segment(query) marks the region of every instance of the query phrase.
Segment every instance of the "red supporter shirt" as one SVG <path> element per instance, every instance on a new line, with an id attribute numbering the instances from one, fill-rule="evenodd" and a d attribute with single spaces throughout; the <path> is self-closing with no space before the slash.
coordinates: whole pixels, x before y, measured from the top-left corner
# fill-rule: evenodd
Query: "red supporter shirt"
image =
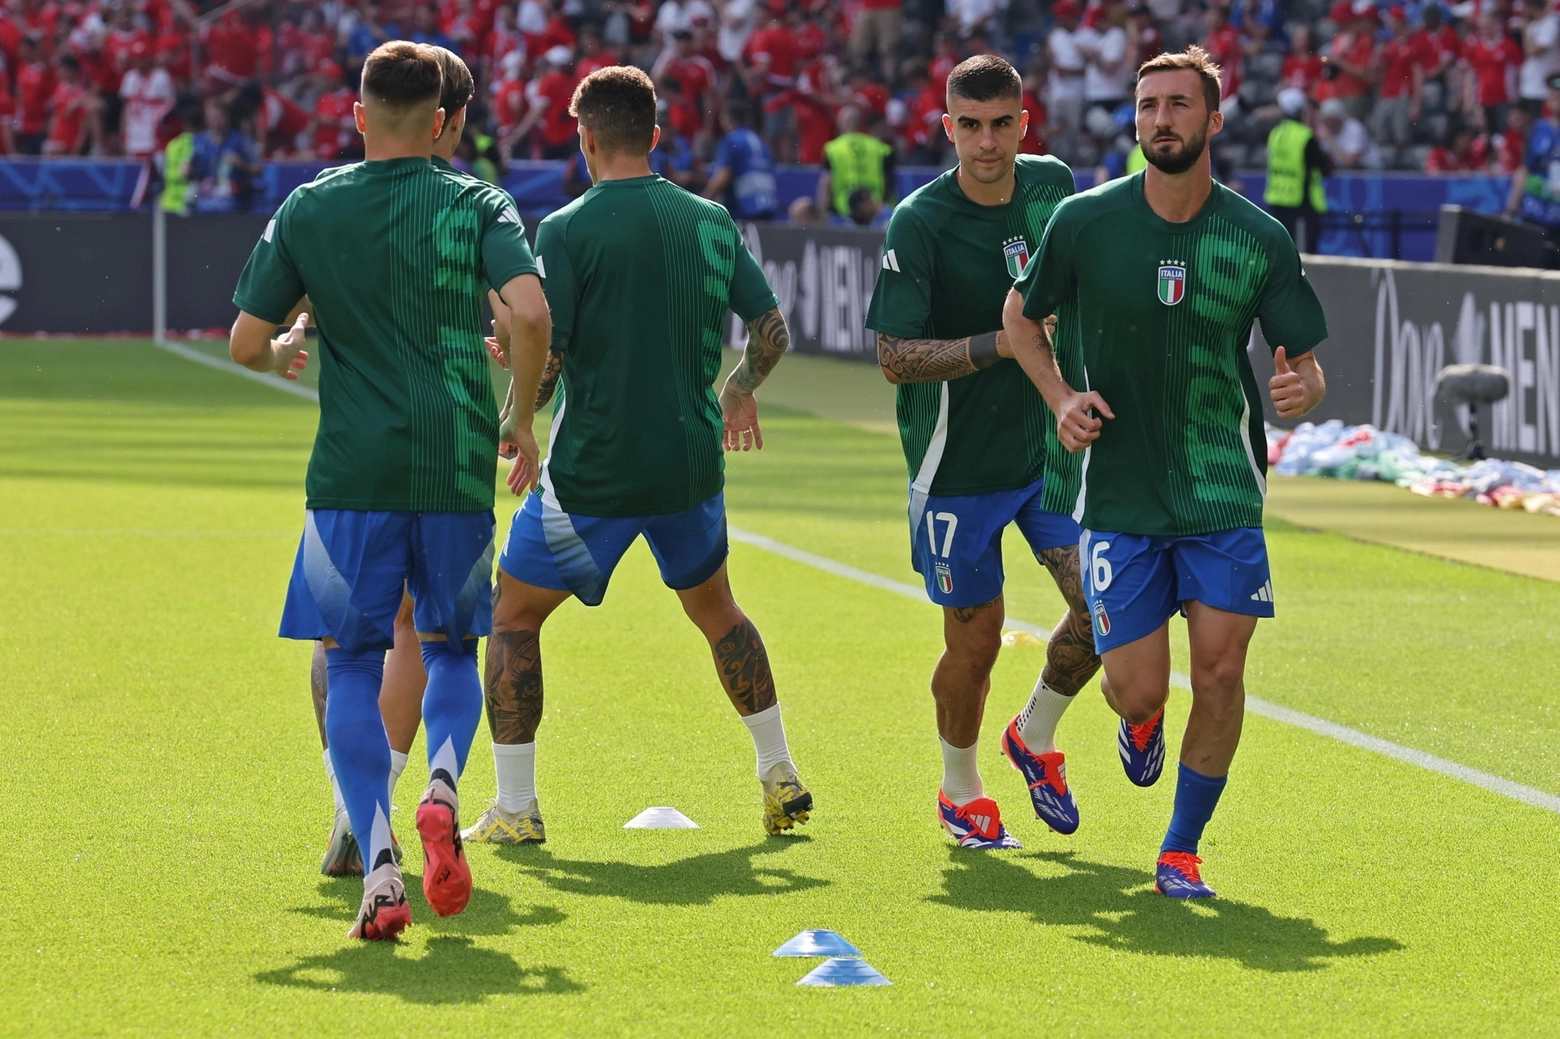
<path id="1" fill-rule="evenodd" d="M 47 65 L 42 62 L 33 62 L 25 65 L 18 71 L 16 79 L 16 91 L 21 114 L 20 132 L 24 134 L 41 134 L 48 127 L 49 103 L 56 84 L 55 77 Z"/>
<path id="2" fill-rule="evenodd" d="M 757 30 L 750 36 L 744 48 L 744 56 L 750 61 L 756 61 L 762 58 L 768 58 L 771 88 L 783 88 L 791 84 L 795 77 L 799 55 L 799 48 L 796 36 L 789 28 L 781 26 Z"/>
<path id="3" fill-rule="evenodd" d="M 601 69 L 618 65 L 619 61 L 615 55 L 608 51 L 602 51 L 595 55 L 581 57 L 576 65 L 576 75 L 582 80 L 592 73 Z M 683 89 L 687 89 L 686 84 Z"/>
<path id="4" fill-rule="evenodd" d="M 1510 38 L 1503 36 L 1500 40 L 1490 41 L 1480 37 L 1471 37 L 1464 42 L 1462 55 L 1477 76 L 1477 97 L 1479 105 L 1490 106 L 1505 104 L 1510 100 L 1508 77 L 1523 61 L 1522 52 Z"/>
<path id="5" fill-rule="evenodd" d="M 1494 150 L 1494 171 L 1501 175 L 1510 176 L 1525 165 L 1527 143 L 1525 135 L 1509 131 L 1496 136 Z"/>
<path id="6" fill-rule="evenodd" d="M 49 102 L 52 112 L 48 140 L 52 151 L 63 154 L 75 154 L 80 144 L 86 118 L 86 101 L 89 95 L 87 89 L 79 84 L 61 82 L 56 85 Z"/>
<path id="7" fill-rule="evenodd" d="M 947 81 L 952 71 L 958 64 L 957 59 L 946 57 L 939 57 L 932 62 L 929 72 L 930 85 L 933 90 L 939 94 L 945 94 Z"/>
<path id="8" fill-rule="evenodd" d="M 527 109 L 526 96 L 527 83 L 518 79 L 504 79 L 495 84 L 493 88 L 493 114 L 501 135 L 514 129 L 522 120 Z"/>
<path id="9" fill-rule="evenodd" d="M 878 118 L 885 117 L 891 97 L 887 89 L 880 84 L 868 83 L 860 87 L 850 87 L 849 92 L 851 100 L 865 111 Z"/>
<path id="10" fill-rule="evenodd" d="M 345 151 L 350 140 L 349 134 L 356 132 L 353 126 L 353 105 L 356 99 L 355 93 L 346 87 L 336 91 L 323 94 L 316 101 L 314 112 L 313 150 L 318 158 L 328 160 L 335 159 Z"/>
<path id="11" fill-rule="evenodd" d="M 1240 85 L 1243 51 L 1240 35 L 1233 26 L 1227 25 L 1209 34 L 1202 44 L 1223 69 L 1221 98 L 1228 98 L 1236 93 Z"/>
<path id="12" fill-rule="evenodd" d="M 1475 139 L 1468 155 L 1462 158 L 1450 149 L 1437 146 L 1426 159 L 1426 173 L 1437 173 L 1485 172 L 1489 161 L 1489 146 L 1486 138 L 1482 136 Z"/>
<path id="13" fill-rule="evenodd" d="M 661 76 L 673 79 L 680 84 L 685 98 L 692 104 L 702 108 L 703 97 L 714 86 L 715 74 L 708 61 L 697 55 L 683 59 L 670 59 L 661 69 Z"/>
<path id="14" fill-rule="evenodd" d="M 1423 69 L 1433 67 L 1436 62 L 1436 55 L 1432 50 L 1428 50 L 1425 42 L 1413 37 L 1405 39 L 1394 38 L 1386 42 L 1381 49 L 1383 76 L 1380 87 L 1380 96 L 1384 98 L 1395 98 L 1411 96 L 1413 83 L 1413 71 L 1416 66 Z"/>
<path id="15" fill-rule="evenodd" d="M 892 10 L 902 8 L 902 0 L 862 0 L 862 8 L 866 10 Z"/>
<path id="16" fill-rule="evenodd" d="M 1332 54 L 1349 63 L 1361 67 L 1368 67 L 1373 59 L 1375 50 L 1374 40 L 1369 34 L 1343 32 L 1334 37 Z M 1363 96 L 1370 89 L 1365 80 L 1340 68 L 1337 75 L 1331 80 L 1323 79 L 1317 88 L 1317 96 L 1320 100 L 1335 97 L 1345 99 Z"/>
<path id="17" fill-rule="evenodd" d="M 266 86 L 263 90 L 263 101 L 259 114 L 259 128 L 266 139 L 267 152 L 291 152 L 296 146 L 296 139 L 308 128 L 310 121 L 309 113 L 290 99 Z"/>
<path id="18" fill-rule="evenodd" d="M 685 97 L 682 101 L 669 104 L 668 116 L 672 128 L 677 135 L 690 141 L 703 130 L 704 120 L 699 107 Z"/>
<path id="19" fill-rule="evenodd" d="M 567 144 L 574 136 L 576 131 L 574 118 L 567 113 L 576 83 L 573 76 L 568 73 L 553 69 L 531 84 L 528 93 L 528 100 L 533 103 L 546 102 L 546 109 L 539 122 L 541 137 L 545 144 L 555 147 Z"/>
<path id="20" fill-rule="evenodd" d="M 138 43 L 150 51 L 153 45 L 150 35 L 138 29 L 125 34 L 113 29 L 106 35 L 101 48 L 103 71 L 101 82 L 104 89 L 117 93 L 122 82 L 124 74 L 129 70 L 132 50 Z"/>
<path id="21" fill-rule="evenodd" d="M 942 132 L 940 117 L 944 110 L 944 98 L 928 85 L 911 100 L 904 132 L 906 143 L 911 147 L 922 146 L 934 139 L 934 135 Z"/>
<path id="22" fill-rule="evenodd" d="M 4 56 L 7 67 L 12 68 L 17 67 L 19 45 L 25 34 L 24 27 L 15 20 L 0 11 L 0 55 Z"/>
<path id="23" fill-rule="evenodd" d="M 1301 90 L 1309 95 L 1321 80 L 1324 63 L 1319 55 L 1314 54 L 1304 57 L 1289 55 L 1284 58 L 1281 76 L 1284 86 Z"/>
<path id="24" fill-rule="evenodd" d="M 225 71 L 234 79 L 246 80 L 254 77 L 259 63 L 257 51 L 257 35 L 237 20 L 225 18 L 221 23 L 211 26 L 204 41 L 204 48 L 209 65 L 215 66 Z"/>
<path id="25" fill-rule="evenodd" d="M 169 31 L 159 35 L 156 45 L 156 53 L 163 58 L 163 63 L 176 83 L 188 82 L 191 77 L 191 52 L 187 34 L 175 31 Z"/>
<path id="26" fill-rule="evenodd" d="M 805 65 L 797 78 L 796 88 L 783 95 L 796 112 L 798 139 L 798 161 L 809 166 L 823 163 L 823 146 L 836 135 L 836 113 L 821 95 L 821 87 L 827 81 L 830 59 L 826 56 Z"/>
<path id="27" fill-rule="evenodd" d="M 1039 132 L 1047 123 L 1048 113 L 1040 97 L 1026 90 L 1023 96 L 1023 105 L 1029 116 L 1026 131 L 1020 143 L 1020 152 L 1026 154 L 1046 154 L 1048 149 Z"/>
<path id="28" fill-rule="evenodd" d="M 829 36 L 822 26 L 814 22 L 809 22 L 795 33 L 797 53 L 800 60 L 807 61 L 815 58 L 828 50 L 830 42 Z"/>

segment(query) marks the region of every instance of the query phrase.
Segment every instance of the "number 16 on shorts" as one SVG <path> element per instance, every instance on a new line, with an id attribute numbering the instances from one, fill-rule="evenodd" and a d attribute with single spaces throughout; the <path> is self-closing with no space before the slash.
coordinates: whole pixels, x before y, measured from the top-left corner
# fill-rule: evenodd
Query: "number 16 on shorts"
<path id="1" fill-rule="evenodd" d="M 1087 574 L 1089 586 L 1089 598 L 1093 599 L 1091 613 L 1096 635 L 1102 638 L 1109 635 L 1111 627 L 1105 604 L 1098 596 L 1109 588 L 1113 579 L 1112 567 L 1105 554 L 1110 549 L 1110 541 L 1090 541 L 1085 569 Z"/>
<path id="2" fill-rule="evenodd" d="M 925 525 L 934 567 L 935 577 L 938 589 L 945 595 L 950 595 L 953 591 L 952 567 L 948 561 L 951 556 L 954 537 L 958 522 L 957 516 L 950 512 L 935 512 L 929 509 L 925 514 Z M 938 523 L 943 524 L 943 532 L 939 546 Z"/>

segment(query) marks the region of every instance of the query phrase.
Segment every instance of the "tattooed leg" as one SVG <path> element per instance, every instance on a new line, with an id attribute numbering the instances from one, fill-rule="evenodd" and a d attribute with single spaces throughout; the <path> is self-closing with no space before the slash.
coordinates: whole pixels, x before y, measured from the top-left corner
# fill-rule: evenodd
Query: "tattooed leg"
<path id="1" fill-rule="evenodd" d="M 1001 627 L 1005 614 L 1001 596 L 971 608 L 944 608 L 945 649 L 932 676 L 931 689 L 936 705 L 938 732 L 953 747 L 970 747 L 978 739 L 985 701 L 990 688 L 990 675 L 1000 649 Z"/>
<path id="2" fill-rule="evenodd" d="M 328 695 L 327 660 L 323 641 L 315 640 L 313 651 L 310 676 L 311 695 L 322 747 L 328 750 L 328 742 L 325 725 L 325 714 Z"/>
<path id="3" fill-rule="evenodd" d="M 1051 574 L 1068 605 L 1068 611 L 1055 628 L 1048 643 L 1046 664 L 1041 676 L 1047 688 L 1066 696 L 1075 695 L 1100 669 L 1100 659 L 1095 652 L 1087 604 L 1082 590 L 1079 549 L 1074 545 L 1044 550 L 1038 556 Z"/>
<path id="4" fill-rule="evenodd" d="M 767 652 L 758 631 L 749 619 L 743 616 L 742 620 L 712 644 L 712 651 L 723 688 L 740 715 L 749 716 L 768 709 L 777 703 L 773 678 Z"/>
<path id="5" fill-rule="evenodd" d="M 539 635 L 546 618 L 568 597 L 568 593 L 538 588 L 519 582 L 501 570 L 494 592 L 494 629 L 487 646 L 484 697 L 491 735 L 495 743 L 508 745 L 534 742 L 543 707 L 543 685 Z"/>

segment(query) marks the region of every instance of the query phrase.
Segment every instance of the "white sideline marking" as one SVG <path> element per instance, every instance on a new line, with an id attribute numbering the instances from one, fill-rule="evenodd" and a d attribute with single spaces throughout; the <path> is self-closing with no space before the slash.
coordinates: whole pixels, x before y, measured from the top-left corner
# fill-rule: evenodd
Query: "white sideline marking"
<path id="1" fill-rule="evenodd" d="M 1560 814 L 1560 796 L 1534 788 L 1292 709 L 1248 695 L 1245 708 L 1252 713 L 1453 778 L 1534 807 Z M 736 527 L 727 527 L 731 539 L 831 574 L 927 603 L 923 588 L 856 568 Z M 254 372 L 239 365 L 175 343 L 152 344 L 157 347 L 194 362 L 264 383 L 274 389 L 317 402 L 317 392 L 267 374 Z M 1005 625 L 1048 639 L 1048 630 L 1015 618 L 1008 618 Z M 1172 670 L 1170 684 L 1187 691 L 1191 689 L 1189 676 Z M 18 531 L 14 533 L 45 533 L 41 531 Z"/>
<path id="2" fill-rule="evenodd" d="M 182 344 L 171 342 L 158 343 L 154 341 L 152 345 L 167 352 L 202 365 L 262 383 L 277 390 L 318 403 L 318 393 L 305 386 L 301 386 L 272 374 L 256 372 L 243 367 L 230 360 L 214 357 Z"/>
<path id="3" fill-rule="evenodd" d="M 1323 719 L 1247 695 L 1246 706 L 1251 713 L 1429 770 L 1537 808 L 1560 814 L 1560 796 L 1537 789 Z M 735 527 L 728 527 L 731 539 L 831 574 L 897 594 L 930 605 L 921 587 L 881 576 Z M 1030 623 L 1009 617 L 1004 626 L 1048 639 L 1050 632 Z M 1173 686 L 1189 691 L 1191 687 L 1188 675 L 1172 671 L 1170 681 Z"/>

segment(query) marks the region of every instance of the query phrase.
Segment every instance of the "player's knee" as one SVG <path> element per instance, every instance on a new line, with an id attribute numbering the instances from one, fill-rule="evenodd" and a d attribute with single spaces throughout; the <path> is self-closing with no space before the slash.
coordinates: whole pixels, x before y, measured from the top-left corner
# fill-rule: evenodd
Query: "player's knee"
<path id="1" fill-rule="evenodd" d="M 1001 648 L 1000 628 L 983 628 L 964 629 L 957 637 L 949 638 L 947 642 L 947 652 L 952 662 L 973 674 L 980 676 L 988 675 L 994 666 Z"/>
<path id="2" fill-rule="evenodd" d="M 1219 660 L 1193 667 L 1191 677 L 1194 692 L 1221 701 L 1234 701 L 1243 693 L 1244 660 L 1231 658 Z"/>
<path id="3" fill-rule="evenodd" d="M 1135 725 L 1146 723 L 1162 710 L 1168 700 L 1168 687 L 1145 683 L 1133 684 L 1112 682 L 1111 689 L 1118 712 L 1128 722 Z"/>

